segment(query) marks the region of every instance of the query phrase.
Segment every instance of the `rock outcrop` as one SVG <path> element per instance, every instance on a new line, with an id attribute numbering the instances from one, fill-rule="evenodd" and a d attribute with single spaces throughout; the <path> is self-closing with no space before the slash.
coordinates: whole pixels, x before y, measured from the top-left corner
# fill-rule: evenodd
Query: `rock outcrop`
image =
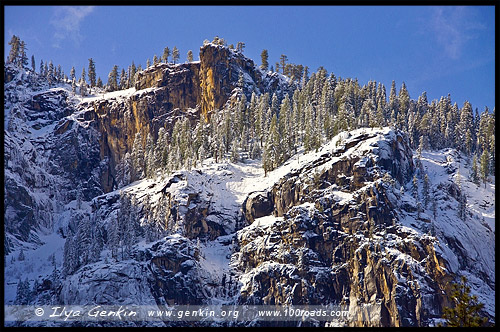
<path id="1" fill-rule="evenodd" d="M 240 88 L 249 100 L 253 92 L 275 94 L 281 98 L 290 88 L 282 76 L 271 72 L 263 73 L 250 59 L 226 47 L 214 45 L 209 43 L 200 48 L 200 61 L 175 65 L 162 63 L 152 66 L 138 74 L 134 92 L 110 99 L 100 99 L 82 103 L 79 107 L 86 110 L 85 118 L 93 120 L 92 124 L 101 135 L 99 140 L 101 160 L 108 158 L 110 166 L 103 177 L 102 187 L 106 193 L 114 188 L 115 167 L 127 152 L 131 150 L 136 133 L 140 131 L 144 146 L 149 133 L 156 139 L 159 128 L 164 127 L 170 136 L 177 118 L 189 117 L 193 128 L 201 117 L 207 122 L 213 111 L 221 109 L 232 95 L 234 89 Z M 240 74 L 243 78 L 243 86 L 238 86 Z"/>
<path id="2" fill-rule="evenodd" d="M 353 320 L 349 323 L 362 326 L 367 323 L 355 318 L 362 312 L 361 305 L 372 304 L 378 306 L 379 326 L 420 326 L 428 324 L 431 319 L 440 317 L 441 309 L 449 304 L 447 298 L 452 278 L 446 271 L 447 262 L 434 250 L 435 238 L 407 230 L 400 224 L 396 206 L 399 193 L 391 182 L 405 183 L 411 178 L 413 171 L 412 153 L 404 135 L 392 132 L 387 133 L 385 139 L 374 139 L 376 135 L 358 132 L 342 146 L 318 157 L 303 167 L 292 171 L 270 188 L 268 192 L 249 196 L 244 206 L 248 220 L 258 224 L 263 212 L 271 210 L 264 225 L 250 226 L 238 232 L 239 249 L 236 267 L 245 276 L 240 299 L 242 304 L 312 304 L 337 303 L 349 305 Z"/>

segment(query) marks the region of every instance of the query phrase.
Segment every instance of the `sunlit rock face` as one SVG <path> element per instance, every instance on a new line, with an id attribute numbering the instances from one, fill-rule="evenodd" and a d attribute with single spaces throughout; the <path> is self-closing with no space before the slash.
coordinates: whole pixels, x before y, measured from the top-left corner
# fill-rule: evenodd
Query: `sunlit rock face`
<path id="1" fill-rule="evenodd" d="M 233 104 L 244 95 L 249 101 L 252 94 L 275 93 L 279 99 L 292 90 L 290 84 L 281 74 L 260 71 L 250 59 L 226 47 L 206 43 L 200 50 L 200 60 L 192 63 L 155 65 L 139 73 L 134 88 L 76 100 L 66 88 L 53 88 L 37 91 L 30 88 L 29 78 L 9 67 L 5 73 L 5 106 L 9 111 L 4 138 L 5 162 L 5 253 L 18 253 L 19 247 L 46 248 L 54 238 L 60 240 L 59 246 L 49 247 L 59 254 L 53 259 L 56 269 L 55 277 L 44 276 L 35 295 L 36 301 L 66 304 L 130 304 L 166 305 L 183 304 L 344 304 L 349 306 L 353 326 L 426 326 L 435 325 L 448 301 L 455 275 L 466 273 L 474 280 L 474 289 L 488 305 L 489 314 L 494 293 L 494 231 L 477 218 L 470 218 L 465 222 L 457 218 L 455 211 L 462 189 L 445 176 L 433 178 L 434 194 L 442 209 L 433 216 L 419 211 L 416 200 L 406 191 L 417 168 L 405 133 L 389 128 L 361 129 L 340 133 L 316 152 L 300 153 L 266 176 L 256 160 L 234 163 L 209 163 L 151 179 L 134 178 L 130 184 L 118 186 L 117 166 L 131 150 L 137 133 L 141 134 L 143 147 L 149 134 L 155 139 L 161 127 L 170 136 L 177 120 L 188 118 L 193 129 L 200 121 L 206 121 L 228 103 Z M 456 164 L 428 158 L 427 164 L 437 173 L 451 174 Z M 361 323 L 363 305 L 377 304 L 379 321 Z M 43 266 L 53 261 L 43 256 Z M 30 264 L 40 259 L 34 256 L 29 259 Z"/>
<path id="2" fill-rule="evenodd" d="M 380 326 L 421 326 L 437 316 L 444 305 L 448 305 L 446 294 L 450 291 L 448 284 L 452 278 L 445 270 L 446 262 L 434 251 L 434 238 L 410 233 L 398 222 L 397 199 L 399 193 L 390 182 L 384 182 L 383 178 L 403 183 L 410 179 L 414 170 L 411 151 L 405 136 L 391 131 L 383 135 L 358 132 L 333 151 L 325 152 L 301 168 L 287 174 L 265 193 L 252 194 L 245 203 L 246 215 L 249 222 L 258 223 L 265 211 L 272 222 L 268 222 L 264 227 L 248 227 L 238 232 L 239 250 L 235 268 L 243 273 L 240 302 L 251 304 L 310 304 L 339 303 L 348 305 L 354 316 L 360 315 L 362 305 L 379 304 Z"/>

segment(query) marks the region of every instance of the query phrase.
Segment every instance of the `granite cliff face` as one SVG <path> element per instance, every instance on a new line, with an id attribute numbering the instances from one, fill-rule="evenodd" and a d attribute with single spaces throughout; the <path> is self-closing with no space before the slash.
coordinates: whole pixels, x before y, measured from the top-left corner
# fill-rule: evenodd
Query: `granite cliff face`
<path id="1" fill-rule="evenodd" d="M 247 219 L 258 224 L 264 217 L 271 221 L 261 226 L 249 227 L 238 232 L 239 255 L 235 267 L 245 274 L 240 301 L 255 304 L 313 304 L 333 303 L 348 304 L 354 317 L 361 312 L 360 305 L 379 304 L 380 326 L 417 326 L 428 325 L 431 318 L 436 318 L 443 306 L 448 305 L 447 296 L 452 278 L 446 271 L 447 262 L 434 250 L 435 238 L 406 230 L 399 222 L 397 201 L 400 194 L 392 183 L 407 183 L 414 171 L 411 151 L 405 136 L 391 132 L 387 139 L 372 142 L 370 149 L 362 150 L 364 146 L 374 135 L 359 132 L 344 145 L 289 173 L 265 192 L 249 197 L 245 203 Z M 361 153 L 349 153 L 350 149 Z"/>
<path id="2" fill-rule="evenodd" d="M 418 171 L 405 134 L 391 128 L 363 129 L 340 133 L 316 152 L 299 153 L 266 177 L 258 160 L 233 163 L 210 162 L 150 179 L 140 179 L 120 188 L 117 182 L 117 165 L 132 148 L 136 134 L 140 132 L 144 142 L 149 133 L 155 139 L 160 128 L 171 134 L 176 121 L 187 118 L 194 125 L 215 115 L 236 94 L 245 94 L 249 101 L 252 93 L 275 93 L 280 99 L 293 88 L 281 74 L 260 71 L 250 59 L 225 47 L 209 44 L 200 48 L 200 61 L 182 64 L 158 64 L 138 73 L 135 88 L 77 99 L 64 87 L 49 88 L 33 83 L 33 78 L 8 68 L 5 75 L 5 200 L 5 252 L 9 255 L 6 276 L 17 281 L 16 264 L 32 264 L 31 270 L 42 269 L 49 257 L 55 272 L 42 275 L 42 286 L 34 292 L 36 300 L 64 304 L 137 304 L 160 305 L 189 304 L 296 304 L 348 304 L 351 320 L 345 325 L 362 326 L 430 326 L 439 321 L 443 307 L 449 305 L 450 284 L 458 274 L 468 274 L 473 281 L 473 289 L 487 305 L 485 312 L 494 317 L 494 230 L 472 214 L 465 223 L 454 215 L 462 191 L 448 175 L 454 175 L 457 157 L 450 151 L 427 155 L 426 166 L 434 167 L 433 194 L 442 208 L 431 216 L 428 208 L 422 212 L 409 192 L 413 175 Z M 377 305 L 379 319 L 371 323 L 360 320 L 364 305 Z M 21 248 L 34 257 L 24 263 L 17 261 Z"/>
<path id="3" fill-rule="evenodd" d="M 201 118 L 208 122 L 211 113 L 222 108 L 238 86 L 240 75 L 244 78 L 243 92 L 250 101 L 251 92 L 276 94 L 280 99 L 290 88 L 281 75 L 261 71 L 256 67 L 253 61 L 225 47 L 208 44 L 200 48 L 200 61 L 191 63 L 173 65 L 162 63 L 151 67 L 139 73 L 135 87 L 135 92 L 129 96 L 83 102 L 79 107 L 90 113 L 84 116 L 93 121 L 93 125 L 100 134 L 100 158 L 109 160 L 109 169 L 102 177 L 102 187 L 106 193 L 115 186 L 114 179 L 116 166 L 128 150 L 130 153 L 136 132 L 140 132 L 144 143 L 149 132 L 155 140 L 159 129 L 164 127 L 170 136 L 175 123 L 179 118 L 188 117 L 193 127 Z"/>

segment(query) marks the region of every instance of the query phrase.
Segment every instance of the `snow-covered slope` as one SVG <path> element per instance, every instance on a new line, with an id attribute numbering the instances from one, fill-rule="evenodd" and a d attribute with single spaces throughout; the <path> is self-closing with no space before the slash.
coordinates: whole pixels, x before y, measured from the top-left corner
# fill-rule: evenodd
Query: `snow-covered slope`
<path id="1" fill-rule="evenodd" d="M 244 160 L 237 163 L 217 162 L 211 157 L 192 169 L 163 173 L 118 188 L 115 180 L 117 163 L 130 148 L 135 132 L 155 132 L 155 127 L 171 125 L 177 117 L 188 117 L 195 122 L 200 115 L 198 108 L 168 108 L 170 103 L 180 102 L 182 95 L 169 94 L 167 82 L 182 83 L 189 66 L 165 66 L 165 71 L 151 70 L 142 76 L 144 88 L 107 93 L 99 91 L 85 98 L 73 97 L 68 84 L 48 87 L 22 71 L 5 85 L 4 145 L 5 155 L 5 304 L 16 304 L 16 292 L 20 281 L 28 280 L 32 304 L 56 303 L 61 304 L 312 304 L 341 303 L 349 306 L 352 317 L 357 317 L 363 304 L 380 304 L 382 320 L 371 325 L 396 326 L 434 325 L 440 321 L 443 307 L 448 305 L 451 284 L 463 274 L 468 277 L 473 292 L 485 306 L 485 311 L 492 319 L 495 315 L 495 179 L 478 186 L 469 180 L 470 160 L 454 150 L 423 151 L 420 161 L 410 148 L 405 134 L 391 128 L 360 129 L 339 134 L 316 151 L 305 153 L 301 150 L 282 165 L 265 175 L 260 160 Z M 262 79 L 262 91 L 276 89 L 283 93 L 284 77 L 248 67 L 242 77 L 246 87 L 258 85 L 254 77 Z M 237 70 L 216 73 L 235 85 Z M 467 199 L 466 217 L 458 216 L 459 201 L 464 194 Z M 249 89 L 234 88 L 227 92 L 224 102 L 231 102 L 231 94 L 249 93 Z M 429 181 L 429 202 L 424 203 L 424 181 L 426 173 Z M 247 63 L 243 56 L 233 54 L 242 67 Z M 418 183 L 418 198 L 414 195 L 413 175 Z M 206 64 L 192 63 L 193 76 L 197 67 Z"/>

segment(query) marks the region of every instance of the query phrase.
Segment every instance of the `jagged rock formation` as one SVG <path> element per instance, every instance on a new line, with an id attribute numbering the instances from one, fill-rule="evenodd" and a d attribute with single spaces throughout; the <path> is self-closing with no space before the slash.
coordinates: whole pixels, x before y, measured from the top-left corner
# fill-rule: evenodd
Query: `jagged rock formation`
<path id="1" fill-rule="evenodd" d="M 255 216 L 255 211 L 262 211 L 261 206 L 273 205 L 270 222 L 263 227 L 249 227 L 238 232 L 239 255 L 236 266 L 245 276 L 240 299 L 242 303 L 265 304 L 307 304 L 340 303 L 349 305 L 352 312 L 359 311 L 358 304 L 380 304 L 380 326 L 426 326 L 430 317 L 437 317 L 443 306 L 448 305 L 447 295 L 452 278 L 445 270 L 446 263 L 434 249 L 434 238 L 407 231 L 400 223 L 395 203 L 398 194 L 390 183 L 382 181 L 384 174 L 400 183 L 407 183 L 413 172 L 412 153 L 404 135 L 390 133 L 385 140 L 373 141 L 369 149 L 362 149 L 375 135 L 358 133 L 348 143 L 288 174 L 268 190 L 267 205 L 262 202 L 263 194 L 250 197 L 246 203 L 247 215 Z"/>
<path id="2" fill-rule="evenodd" d="M 5 251 L 11 258 L 6 268 L 9 278 L 21 278 L 12 267 L 20 246 L 46 249 L 54 238 L 61 242 L 49 248 L 56 254 L 50 261 L 55 266 L 53 276 L 44 275 L 36 299 L 63 304 L 299 304 L 349 304 L 352 325 L 387 326 L 433 326 L 448 303 L 450 284 L 458 273 L 468 273 L 474 282 L 474 290 L 487 305 L 487 314 L 494 315 L 494 232 L 489 225 L 473 215 L 465 222 L 453 215 L 462 189 L 447 177 L 456 173 L 457 163 L 433 156 L 428 163 L 441 175 L 433 182 L 434 194 L 442 209 L 432 216 L 417 209 L 417 201 L 399 188 L 408 189 L 416 169 L 406 135 L 391 128 L 358 130 L 340 134 L 316 152 L 298 154 L 265 178 L 259 164 L 214 163 L 151 179 L 142 179 L 117 189 L 116 166 L 131 149 L 136 133 L 141 132 L 143 139 L 164 127 L 169 135 L 176 121 L 187 116 L 194 125 L 232 101 L 234 95 L 270 92 L 282 97 L 290 87 L 281 75 L 263 72 L 241 54 L 209 43 L 200 49 L 200 61 L 186 64 L 159 64 L 139 73 L 135 88 L 76 101 L 65 88 L 52 88 L 43 92 L 31 90 L 31 78 L 8 67 L 5 73 L 5 178 Z M 378 304 L 380 321 L 360 322 L 363 304 Z M 454 161 L 454 152 L 446 151 L 440 155 Z M 241 76 L 245 84 L 238 85 Z"/>
<path id="3" fill-rule="evenodd" d="M 200 118 L 200 111 L 206 118 L 209 109 L 221 108 L 237 85 L 240 71 L 245 76 L 245 92 L 249 98 L 253 91 L 260 93 L 269 92 L 281 95 L 287 91 L 286 82 L 276 74 L 264 73 L 257 69 L 251 60 L 224 47 L 208 44 L 200 48 L 200 61 L 186 64 L 159 64 L 139 73 L 135 89 L 130 89 L 106 98 L 92 98 L 76 105 L 68 91 L 63 89 L 52 89 L 41 93 L 37 92 L 32 93 L 30 87 L 39 87 L 39 83 L 9 66 L 5 72 L 5 109 L 12 108 L 5 141 L 6 189 L 6 222 L 9 235 L 14 235 L 20 240 L 27 241 L 31 230 L 42 225 L 52 225 L 53 205 L 48 198 L 42 201 L 34 198 L 27 188 L 57 188 L 65 203 L 75 199 L 76 189 L 73 184 L 81 183 L 85 201 L 116 188 L 116 166 L 131 149 L 136 132 L 141 132 L 144 146 L 148 132 L 156 139 L 158 129 L 164 127 L 170 135 L 176 120 L 187 116 L 194 125 Z M 26 133 L 32 137 L 25 143 L 10 139 L 10 132 Z M 64 183 L 50 183 L 52 176 L 34 176 L 47 173 L 62 179 Z M 12 240 L 9 236 L 5 246 L 6 253 L 10 251 Z M 10 178 L 17 173 L 23 180 L 23 184 Z M 32 173 L 27 165 L 33 165 L 36 171 Z M 17 154 L 22 149 L 25 154 Z M 34 181 L 44 182 L 35 185 Z"/>
<path id="4" fill-rule="evenodd" d="M 90 113 L 84 117 L 94 120 L 93 125 L 101 135 L 99 142 L 101 159 L 109 158 L 109 169 L 103 176 L 102 187 L 106 193 L 114 187 L 115 167 L 128 150 L 130 152 L 136 133 L 140 131 L 145 143 L 148 132 L 155 140 L 160 127 L 164 127 L 170 135 L 176 120 L 181 117 L 189 117 L 193 126 L 200 118 L 200 113 L 207 121 L 212 111 L 221 109 L 238 87 L 239 75 L 243 75 L 244 80 L 243 91 L 249 101 L 252 92 L 276 94 L 280 98 L 289 90 L 288 83 L 278 74 L 268 72 L 264 73 L 248 58 L 225 47 L 208 44 L 200 48 L 200 62 L 173 65 L 161 63 L 151 67 L 139 73 L 135 87 L 136 92 L 124 98 L 108 99 L 99 99 L 80 104 L 80 108 L 85 109 Z"/>

